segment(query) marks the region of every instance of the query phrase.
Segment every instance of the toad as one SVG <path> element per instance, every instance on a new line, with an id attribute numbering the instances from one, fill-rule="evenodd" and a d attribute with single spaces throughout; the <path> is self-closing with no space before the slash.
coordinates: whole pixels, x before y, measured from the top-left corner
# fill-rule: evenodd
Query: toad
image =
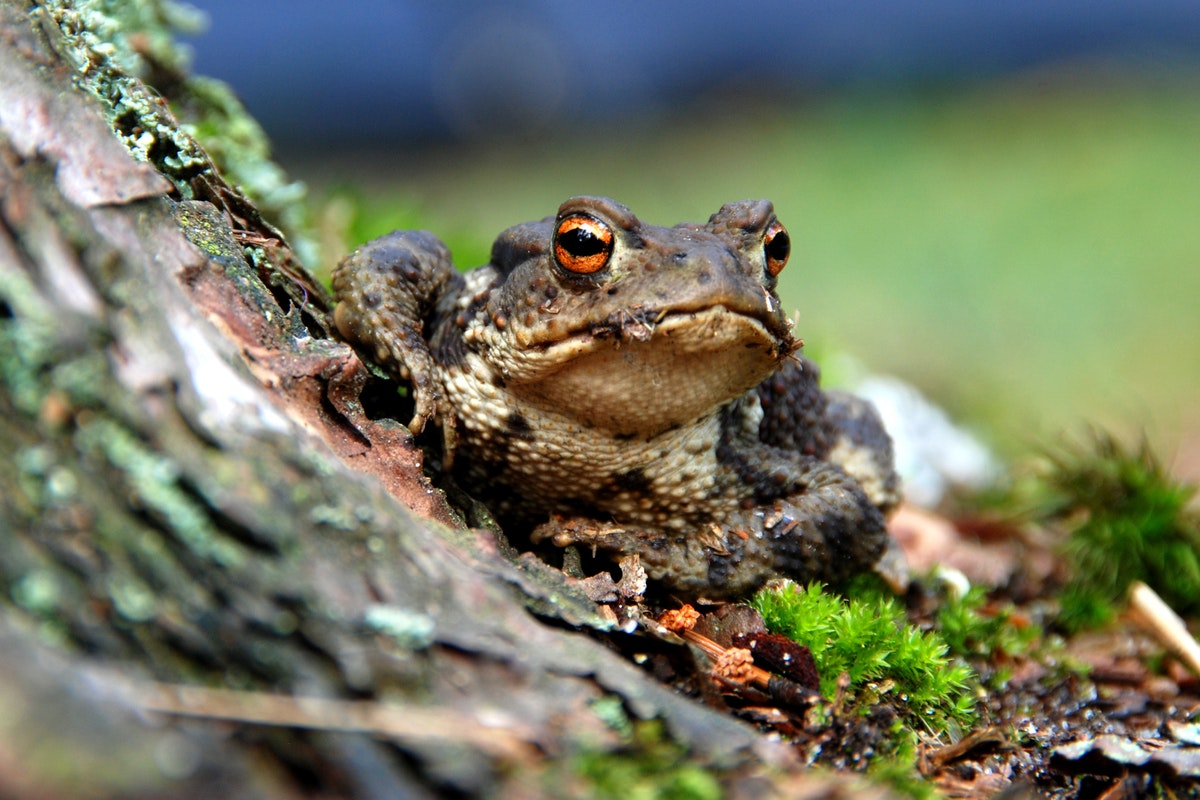
<path id="1" fill-rule="evenodd" d="M 409 427 L 416 434 L 434 419 L 446 433 L 447 457 L 460 484 L 487 501 L 509 534 L 526 531 L 531 541 L 622 558 L 635 554 L 650 578 L 679 597 L 737 597 L 751 592 L 773 577 L 836 582 L 875 566 L 888 542 L 884 515 L 898 500 L 890 440 L 872 406 L 851 395 L 820 390 L 818 368 L 804 357 L 776 293 L 776 279 L 790 258 L 790 238 L 767 200 L 726 204 L 703 225 L 649 226 L 610 198 L 578 197 L 565 201 L 554 218 L 516 226 L 499 235 L 488 264 L 463 274 L 455 269 L 446 245 L 426 231 L 396 231 L 364 245 L 342 260 L 333 273 L 337 328 L 347 341 L 412 387 L 415 409 Z"/>

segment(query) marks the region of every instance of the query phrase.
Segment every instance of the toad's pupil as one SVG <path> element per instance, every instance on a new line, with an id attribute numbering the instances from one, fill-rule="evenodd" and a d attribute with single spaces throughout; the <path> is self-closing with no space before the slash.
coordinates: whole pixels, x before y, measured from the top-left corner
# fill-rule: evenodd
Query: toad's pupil
<path id="1" fill-rule="evenodd" d="M 559 244 L 572 255 L 580 257 L 594 256 L 603 252 L 606 248 L 606 242 L 592 231 L 583 227 L 575 227 L 562 232 L 559 237 Z"/>
<path id="2" fill-rule="evenodd" d="M 790 253 L 790 239 L 787 233 L 781 231 L 774 236 L 766 245 L 766 250 L 768 257 L 775 261 L 786 261 Z"/>

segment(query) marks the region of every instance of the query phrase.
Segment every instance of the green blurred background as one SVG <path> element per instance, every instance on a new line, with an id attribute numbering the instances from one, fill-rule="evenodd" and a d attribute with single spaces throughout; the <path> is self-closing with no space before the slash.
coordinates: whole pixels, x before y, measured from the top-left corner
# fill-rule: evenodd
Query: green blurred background
<path id="1" fill-rule="evenodd" d="M 384 151 L 284 157 L 284 164 L 315 189 L 329 263 L 345 247 L 398 226 L 430 227 L 450 243 L 460 265 L 482 264 L 495 234 L 508 225 L 552 214 L 563 199 L 579 192 L 617 197 L 648 222 L 702 221 L 728 199 L 770 197 L 793 236 L 795 252 L 779 289 L 812 353 L 852 355 L 871 371 L 890 373 L 912 382 L 1006 455 L 1018 454 L 1095 423 L 1132 438 L 1145 434 L 1180 472 L 1200 478 L 1200 85 L 1190 76 L 1066 69 L 1010 76 L 964 88 L 904 92 L 846 92 L 782 106 L 770 103 L 724 104 L 621 135 L 577 133 L 548 144 L 433 148 L 414 155 Z"/>
<path id="2" fill-rule="evenodd" d="M 952 0 L 820 4 L 782 0 L 675 4 L 612 0 L 582 6 L 543 0 L 426 4 L 405 0 L 366 0 L 352 5 L 204 0 L 212 26 L 195 43 L 196 71 L 228 80 L 281 147 L 280 162 L 308 184 L 323 251 L 309 265 L 327 269 L 350 247 L 395 227 L 428 227 L 451 244 L 461 267 L 482 263 L 496 234 L 509 225 L 550 215 L 571 194 L 607 194 L 652 223 L 702 221 L 727 200 L 772 198 L 796 245 L 779 290 L 809 348 L 833 380 L 852 378 L 851 362 L 910 381 L 1008 457 L 1097 423 L 1131 439 L 1144 434 L 1179 472 L 1200 479 L 1200 8 L 1193 0 L 1074 0 L 965 4 Z"/>

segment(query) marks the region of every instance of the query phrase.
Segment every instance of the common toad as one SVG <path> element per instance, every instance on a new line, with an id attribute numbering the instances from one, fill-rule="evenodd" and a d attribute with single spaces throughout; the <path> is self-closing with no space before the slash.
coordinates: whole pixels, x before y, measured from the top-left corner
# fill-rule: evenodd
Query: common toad
<path id="1" fill-rule="evenodd" d="M 531 540 L 621 556 L 636 553 L 649 577 L 680 596 L 727 597 L 748 594 L 773 576 L 837 581 L 874 566 L 888 543 L 883 514 L 898 501 L 890 441 L 871 405 L 850 395 L 819 390 L 817 367 L 802 356 L 774 287 L 788 259 L 791 241 L 767 200 L 727 204 L 703 225 L 652 226 L 642 223 L 625 207 L 607 198 L 577 197 L 564 202 L 555 218 L 515 226 L 497 238 L 489 264 L 464 274 L 455 270 L 447 246 L 427 231 L 396 231 L 362 246 L 340 262 L 333 275 L 338 331 L 389 371 L 412 382 L 416 409 L 409 428 L 418 433 L 432 418 L 442 424 L 460 484 L 489 500 L 508 531 L 532 529 Z"/>

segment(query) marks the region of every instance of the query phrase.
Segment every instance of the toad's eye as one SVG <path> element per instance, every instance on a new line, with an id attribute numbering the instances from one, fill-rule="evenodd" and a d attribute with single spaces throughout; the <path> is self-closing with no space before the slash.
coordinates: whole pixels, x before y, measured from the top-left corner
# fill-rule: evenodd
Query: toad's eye
<path id="1" fill-rule="evenodd" d="M 767 271 L 772 276 L 778 276 L 786 264 L 790 254 L 791 247 L 789 235 L 783 225 L 777 221 L 773 221 L 766 231 L 763 245 Z"/>
<path id="2" fill-rule="evenodd" d="M 576 213 L 559 220 L 554 234 L 553 249 L 556 262 L 562 269 L 575 274 L 592 274 L 604 268 L 610 261 L 614 246 L 614 235 L 612 229 L 605 223 L 589 215 Z"/>

